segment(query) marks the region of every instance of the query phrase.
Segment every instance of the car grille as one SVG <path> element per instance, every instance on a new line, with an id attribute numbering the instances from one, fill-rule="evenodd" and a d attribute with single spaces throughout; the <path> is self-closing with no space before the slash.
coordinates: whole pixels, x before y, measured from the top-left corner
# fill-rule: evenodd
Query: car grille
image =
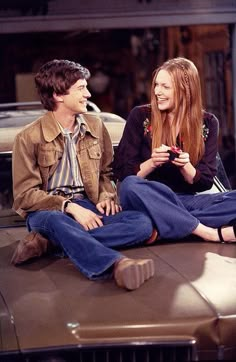
<path id="1" fill-rule="evenodd" d="M 57 350 L 52 349 L 40 351 L 25 351 L 23 355 L 13 358 L 13 356 L 9 359 L 3 360 L 7 362 L 9 361 L 14 362 L 20 361 L 23 362 L 177 362 L 198 361 L 197 357 L 195 341 L 191 340 L 186 342 L 169 343 L 134 344 L 114 346 L 109 345 L 105 345 L 89 347 L 79 347 L 68 350 L 68 348 Z"/>

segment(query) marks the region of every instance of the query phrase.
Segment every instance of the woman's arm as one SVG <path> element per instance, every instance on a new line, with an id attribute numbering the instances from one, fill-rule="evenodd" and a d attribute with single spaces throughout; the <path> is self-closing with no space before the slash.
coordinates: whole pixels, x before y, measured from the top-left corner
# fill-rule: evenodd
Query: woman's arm
<path id="1" fill-rule="evenodd" d="M 216 163 L 216 157 L 218 149 L 218 136 L 219 124 L 217 118 L 213 115 L 205 112 L 204 118 L 205 130 L 203 133 L 205 132 L 205 151 L 203 157 L 195 168 L 195 174 L 193 176 L 194 170 L 186 170 L 186 172 L 189 171 L 188 175 L 193 174 L 191 189 L 193 192 L 197 192 L 204 191 L 210 189 L 213 183 L 213 179 L 216 174 L 217 170 Z"/>
<path id="2" fill-rule="evenodd" d="M 168 151 L 171 148 L 165 145 L 161 145 L 160 147 L 153 149 L 153 151 L 151 157 L 146 161 L 140 164 L 140 169 L 137 174 L 139 176 L 144 178 L 154 171 L 156 168 L 161 166 L 165 163 L 169 161 L 169 159 L 170 155 L 169 155 Z"/>
<path id="3" fill-rule="evenodd" d="M 150 116 L 150 111 L 148 106 L 140 106 L 133 108 L 128 117 L 121 140 L 117 149 L 115 152 L 115 156 L 113 166 L 114 170 L 115 178 L 121 181 L 127 176 L 132 175 L 137 175 L 140 169 L 140 165 L 143 164 L 145 168 L 145 162 L 151 158 L 151 138 L 149 133 L 145 133 L 144 125 L 144 121 Z"/>
<path id="4" fill-rule="evenodd" d="M 180 170 L 186 182 L 190 183 L 188 184 L 193 184 L 194 182 L 194 178 L 196 174 L 196 168 L 190 163 L 192 162 L 189 162 L 185 164 Z"/>
<path id="5" fill-rule="evenodd" d="M 137 173 L 137 176 L 141 176 L 140 177 L 144 178 L 152 172 L 153 172 L 153 171 L 156 167 L 152 159 L 152 158 L 149 159 L 140 164 L 140 169 Z"/>

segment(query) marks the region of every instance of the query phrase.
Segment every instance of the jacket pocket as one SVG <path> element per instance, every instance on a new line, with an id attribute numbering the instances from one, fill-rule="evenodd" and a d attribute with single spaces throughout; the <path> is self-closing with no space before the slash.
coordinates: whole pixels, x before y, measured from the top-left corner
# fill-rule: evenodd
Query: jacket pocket
<path id="1" fill-rule="evenodd" d="M 38 155 L 38 162 L 39 166 L 44 167 L 48 167 L 53 165 L 56 163 L 58 163 L 58 161 L 62 156 L 62 152 L 51 147 L 52 146 L 48 147 L 48 145 L 41 145 Z"/>
<path id="2" fill-rule="evenodd" d="M 95 144 L 87 148 L 88 162 L 89 166 L 86 167 L 89 167 L 89 177 L 92 177 L 92 179 L 96 179 L 99 177 L 100 171 L 100 166 L 102 154 L 101 149 L 99 144 Z"/>
<path id="3" fill-rule="evenodd" d="M 99 160 L 101 159 L 101 155 L 102 155 L 101 149 L 99 144 L 96 144 L 92 146 L 87 149 L 88 153 L 90 159 Z"/>

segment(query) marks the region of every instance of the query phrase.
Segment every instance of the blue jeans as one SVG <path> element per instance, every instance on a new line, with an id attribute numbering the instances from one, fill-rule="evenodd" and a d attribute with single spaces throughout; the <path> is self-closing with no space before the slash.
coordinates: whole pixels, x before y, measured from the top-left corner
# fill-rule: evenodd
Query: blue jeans
<path id="1" fill-rule="evenodd" d="M 151 236 L 153 228 L 150 218 L 140 212 L 132 211 L 123 211 L 114 215 L 102 216 L 103 226 L 87 231 L 76 221 L 70 216 L 59 211 L 44 211 L 29 212 L 27 219 L 27 226 L 30 231 L 37 231 L 54 243 L 57 247 L 62 248 L 65 253 L 80 271 L 90 279 L 94 279 L 107 277 L 108 272 L 116 261 L 122 258 L 122 254 L 116 249 L 124 247 L 135 246 L 141 244 Z M 99 213 L 94 204 L 87 199 L 72 201 L 98 214 Z"/>
<path id="2" fill-rule="evenodd" d="M 138 210 L 146 214 L 151 218 L 159 233 L 161 239 L 179 239 L 190 235 L 200 222 L 205 225 L 214 228 L 231 224 L 236 221 L 236 191 L 231 191 L 223 193 L 209 194 L 177 194 L 171 190 L 168 186 L 156 181 L 149 181 L 137 176 L 128 176 L 121 184 L 119 189 L 120 195 L 120 199 L 123 209 Z"/>

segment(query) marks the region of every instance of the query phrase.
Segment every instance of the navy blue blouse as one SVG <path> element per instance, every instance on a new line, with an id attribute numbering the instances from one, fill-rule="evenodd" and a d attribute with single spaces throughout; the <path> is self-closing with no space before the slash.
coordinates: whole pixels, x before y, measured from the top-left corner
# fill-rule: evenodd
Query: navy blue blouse
<path id="1" fill-rule="evenodd" d="M 194 193 L 210 189 L 213 183 L 213 178 L 216 174 L 216 156 L 218 148 L 218 136 L 219 124 L 217 119 L 212 113 L 204 112 L 203 119 L 203 137 L 205 141 L 205 151 L 202 158 L 196 167 L 197 172 L 193 184 L 187 183 L 178 168 L 170 162 L 163 165 L 157 168 L 145 178 L 161 182 L 170 187 L 173 191 L 183 193 Z M 144 105 L 133 108 L 129 115 L 123 134 L 122 138 L 115 153 L 113 167 L 115 179 L 121 181 L 127 176 L 132 175 L 136 175 L 140 168 L 140 164 L 147 160 L 151 157 L 152 149 L 152 141 L 146 120 L 151 118 L 151 109 L 150 105 Z"/>

